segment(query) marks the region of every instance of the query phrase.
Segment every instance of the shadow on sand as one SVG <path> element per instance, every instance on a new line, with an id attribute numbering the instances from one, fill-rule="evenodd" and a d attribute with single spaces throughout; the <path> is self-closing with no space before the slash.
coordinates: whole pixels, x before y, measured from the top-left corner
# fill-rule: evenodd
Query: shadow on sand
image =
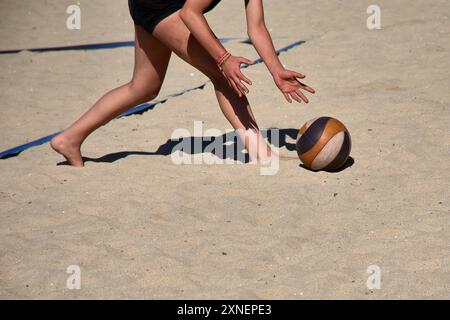
<path id="1" fill-rule="evenodd" d="M 211 153 L 223 160 L 233 160 L 242 163 L 249 163 L 249 158 L 248 153 L 242 148 L 242 144 L 238 143 L 236 134 L 232 131 L 221 136 L 213 137 L 209 136 L 197 137 L 184 137 L 176 139 L 170 139 L 163 143 L 155 152 L 137 151 L 122 151 L 107 154 L 98 158 L 83 157 L 84 162 L 107 163 L 112 163 L 130 156 L 169 156 L 177 150 L 177 146 L 181 145 L 186 146 L 191 146 L 191 148 L 183 148 L 183 151 L 189 155 L 204 153 Z M 295 141 L 297 137 L 298 129 L 275 129 L 262 130 L 263 137 L 266 137 L 270 144 L 280 149 L 285 148 L 289 151 L 296 151 Z M 337 172 L 344 170 L 354 164 L 354 159 L 350 156 L 347 161 Z M 274 130 L 278 130 L 279 139 L 274 139 Z M 57 164 L 60 165 L 68 165 L 68 161 L 64 161 Z M 307 170 L 303 165 L 299 165 Z"/>

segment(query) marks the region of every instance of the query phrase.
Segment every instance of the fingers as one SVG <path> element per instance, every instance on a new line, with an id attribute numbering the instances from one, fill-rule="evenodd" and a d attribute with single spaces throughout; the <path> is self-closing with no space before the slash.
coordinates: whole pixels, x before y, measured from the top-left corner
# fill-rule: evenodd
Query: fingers
<path id="1" fill-rule="evenodd" d="M 250 85 L 252 85 L 252 84 L 251 80 L 246 77 L 243 73 L 239 71 L 238 75 L 240 79 Z"/>
<path id="2" fill-rule="evenodd" d="M 291 93 L 290 91 L 290 96 L 296 101 L 299 103 L 303 102 L 302 101 L 302 98 L 300 97 L 296 91 L 292 91 Z"/>
<path id="3" fill-rule="evenodd" d="M 240 78 L 238 76 L 234 76 L 230 75 L 229 78 L 225 73 L 224 75 L 227 80 L 230 86 L 239 96 L 240 97 L 249 93 L 249 89 L 242 83 Z"/>
<path id="4" fill-rule="evenodd" d="M 248 94 L 249 92 L 248 88 L 242 83 L 240 79 L 236 77 L 236 78 L 233 79 L 234 82 L 236 86 L 242 94 Z"/>
<path id="5" fill-rule="evenodd" d="M 284 93 L 285 99 L 290 103 L 292 103 L 292 100 L 287 93 Z"/>
<path id="6" fill-rule="evenodd" d="M 313 94 L 315 93 L 315 90 L 307 85 L 303 83 L 298 81 L 299 85 L 300 83 L 301 88 Z"/>
<path id="7" fill-rule="evenodd" d="M 251 65 L 255 64 L 254 63 L 254 62 L 246 58 L 242 57 L 238 57 L 239 61 L 244 64 Z"/>
<path id="8" fill-rule="evenodd" d="M 309 92 L 314 94 L 315 92 L 315 90 L 307 85 L 297 80 L 298 83 L 300 84 L 301 88 Z M 299 79 L 304 79 L 306 76 L 302 74 L 295 71 L 290 71 L 292 75 Z"/>
<path id="9" fill-rule="evenodd" d="M 314 94 L 315 90 L 307 85 L 299 81 L 298 79 L 304 79 L 306 75 L 293 71 L 285 70 L 284 77 L 289 77 L 284 79 L 284 87 L 282 91 L 287 101 L 290 103 L 294 100 L 299 103 L 304 102 L 307 104 L 309 103 L 309 99 L 306 96 L 301 90 L 304 90 L 310 93 Z M 295 82 L 292 81 L 294 77 L 295 78 Z"/>
<path id="10" fill-rule="evenodd" d="M 226 78 L 231 88 L 241 97 L 249 93 L 249 90 L 245 84 L 252 85 L 252 83 L 240 70 L 240 65 L 243 63 L 249 64 L 249 65 L 254 63 L 250 60 L 242 57 L 231 57 L 223 67 L 222 73 Z"/>
<path id="11" fill-rule="evenodd" d="M 294 71 L 291 71 L 291 72 L 296 78 L 303 79 L 305 78 L 305 75 L 302 74 Z"/>
<path id="12" fill-rule="evenodd" d="M 241 97 L 244 95 L 249 93 L 249 91 L 247 87 L 241 83 L 240 79 L 237 77 L 230 78 L 230 79 L 226 77 L 228 83 L 233 90 Z"/>
<path id="13" fill-rule="evenodd" d="M 238 88 L 233 80 L 230 80 L 229 82 L 232 87 L 239 96 L 240 97 L 242 97 L 242 93 Z"/>
<path id="14" fill-rule="evenodd" d="M 303 100 L 307 105 L 309 102 L 309 101 L 307 97 L 299 90 L 293 90 L 286 93 L 285 94 L 286 97 L 286 94 L 290 95 L 290 97 L 299 103 L 301 103 Z"/>
<path id="15" fill-rule="evenodd" d="M 252 85 L 252 82 L 239 71 L 241 70 L 238 70 L 234 76 L 233 75 L 232 80 L 239 91 L 244 95 L 248 94 L 249 93 L 249 89 L 247 88 L 243 82 L 247 83 L 248 85 Z"/>
<path id="16" fill-rule="evenodd" d="M 241 97 L 241 93 L 242 94 L 238 89 L 235 84 L 233 80 L 228 77 L 224 72 L 223 74 L 229 85 L 235 92 L 237 94 Z"/>
<path id="17" fill-rule="evenodd" d="M 309 103 L 309 101 L 307 97 L 299 90 L 295 91 L 294 91 L 296 95 L 300 97 L 305 103 Z"/>

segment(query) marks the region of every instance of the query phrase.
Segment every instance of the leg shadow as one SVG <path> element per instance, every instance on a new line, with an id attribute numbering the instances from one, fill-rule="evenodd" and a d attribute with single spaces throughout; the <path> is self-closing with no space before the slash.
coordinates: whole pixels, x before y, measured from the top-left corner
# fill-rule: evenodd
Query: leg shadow
<path id="1" fill-rule="evenodd" d="M 157 150 L 153 152 L 139 151 L 123 151 L 107 154 L 99 158 L 83 157 L 83 162 L 108 163 L 112 163 L 131 156 L 170 156 L 181 149 L 184 153 L 189 155 L 202 154 L 212 154 L 222 160 L 232 160 L 241 163 L 247 163 L 250 161 L 248 153 L 238 139 L 237 135 L 233 131 L 219 136 L 187 137 L 183 137 L 175 139 L 169 139 L 164 143 L 159 146 Z M 266 130 L 261 130 L 261 133 L 271 145 L 280 149 L 284 148 L 289 151 L 295 151 L 298 130 L 293 128 L 283 129 L 271 128 Z M 350 156 L 345 164 L 332 173 L 343 171 L 354 164 L 354 159 Z M 62 161 L 56 165 L 68 165 L 68 161 Z M 313 171 L 301 165 L 299 165 L 307 170 Z"/>

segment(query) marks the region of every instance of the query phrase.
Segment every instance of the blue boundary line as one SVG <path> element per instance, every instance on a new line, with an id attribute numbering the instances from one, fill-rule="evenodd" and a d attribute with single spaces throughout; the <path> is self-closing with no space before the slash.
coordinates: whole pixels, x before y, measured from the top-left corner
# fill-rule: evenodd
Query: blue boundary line
<path id="1" fill-rule="evenodd" d="M 207 81 L 203 83 L 203 84 L 190 88 L 171 94 L 163 98 L 153 101 L 139 105 L 129 110 L 118 117 L 116 119 L 129 116 L 138 114 L 142 114 L 147 111 L 153 109 L 157 105 L 165 102 L 170 99 L 175 97 L 180 96 L 191 91 L 202 89 L 211 81 Z M 0 152 L 0 159 L 5 159 L 17 156 L 22 152 L 26 150 L 43 144 L 48 142 L 55 136 L 62 131 L 59 131 L 54 133 L 38 139 L 16 147 Z M 276 51 L 277 55 L 279 55 L 305 43 L 305 41 L 298 41 Z M 263 62 L 261 58 L 254 60 L 254 65 L 259 64 Z M 243 65 L 242 68 L 248 68 L 250 65 Z"/>
<path id="2" fill-rule="evenodd" d="M 48 47 L 39 48 L 19 49 L 1 50 L 0 55 L 5 54 L 14 54 L 19 53 L 23 51 L 38 52 L 64 51 L 77 50 L 95 50 L 110 49 L 126 47 L 133 47 L 135 42 L 133 41 L 121 41 L 119 42 L 95 43 L 91 44 L 73 45 L 68 46 Z M 241 43 L 249 44 L 251 43 L 248 38 L 228 37 L 218 38 L 223 43 L 225 43 L 237 41 Z"/>
<path id="3" fill-rule="evenodd" d="M 23 51 L 38 52 L 62 51 L 77 50 L 91 50 L 110 49 L 124 47 L 134 47 L 134 41 L 123 41 L 121 42 L 97 43 L 92 44 L 74 45 L 69 46 L 51 47 L 38 48 L 20 49 L 4 50 L 0 51 L 0 54 L 15 54 Z"/>

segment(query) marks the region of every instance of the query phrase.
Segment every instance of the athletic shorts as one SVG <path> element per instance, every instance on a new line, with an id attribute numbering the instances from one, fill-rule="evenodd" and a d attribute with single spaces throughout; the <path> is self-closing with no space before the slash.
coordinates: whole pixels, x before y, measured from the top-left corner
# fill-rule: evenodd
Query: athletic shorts
<path id="1" fill-rule="evenodd" d="M 160 22 L 183 7 L 185 0 L 128 0 L 128 3 L 131 16 L 135 24 L 140 26 L 144 28 L 148 32 L 152 33 L 156 26 Z M 213 9 L 221 0 L 215 0 L 207 9 L 205 13 Z"/>

